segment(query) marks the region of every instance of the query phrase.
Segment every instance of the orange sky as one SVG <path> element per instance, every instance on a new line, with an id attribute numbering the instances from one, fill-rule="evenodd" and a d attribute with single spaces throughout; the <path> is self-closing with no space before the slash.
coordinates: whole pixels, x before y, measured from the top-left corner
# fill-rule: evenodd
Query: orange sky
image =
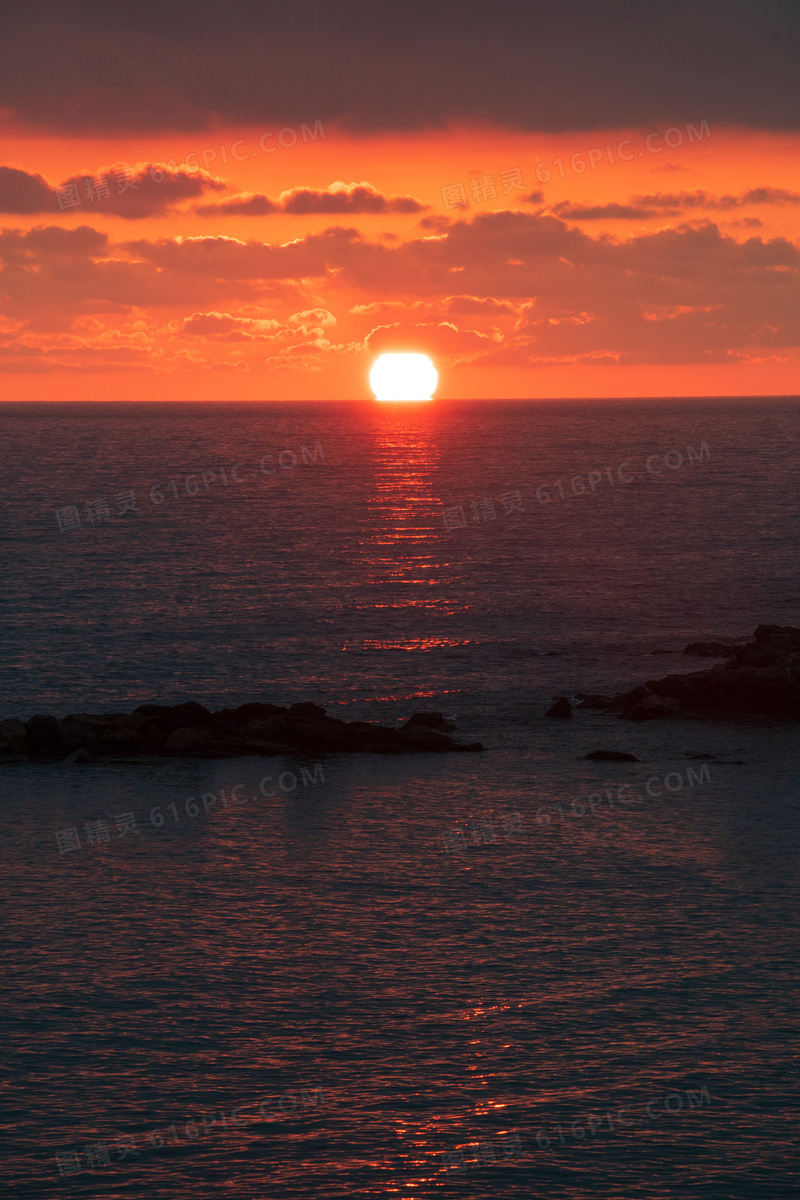
<path id="1" fill-rule="evenodd" d="M 4 399 L 336 399 L 368 397 L 368 370 L 381 348 L 428 352 L 438 367 L 442 397 L 491 397 L 782 394 L 799 392 L 800 135 L 702 124 L 698 113 L 690 142 L 686 122 L 555 135 L 463 126 L 437 132 L 355 137 L 327 122 L 304 142 L 298 119 L 277 143 L 280 124 L 110 138 L 40 135 L 6 126 L 0 164 L 52 184 L 102 175 L 112 193 L 104 205 L 81 194 L 81 206 L 51 211 L 4 212 L 0 290 L 0 395 Z M 272 198 L 308 188 L 319 208 L 336 182 L 367 185 L 366 196 L 389 211 L 227 214 L 224 202 L 242 194 Z M 128 220 L 129 201 L 166 208 L 169 185 L 148 182 L 149 165 L 175 159 L 184 191 L 167 210 Z M 111 168 L 124 163 L 140 170 L 145 180 L 118 198 Z M 466 209 L 446 208 L 441 188 L 461 184 L 471 202 Z M 206 148 L 207 175 L 187 170 Z M 397 212 L 398 197 L 417 200 L 415 212 Z M 203 216 L 194 209 L 212 204 L 217 212 Z M 605 215 L 590 212 L 608 205 L 622 206 Z"/>

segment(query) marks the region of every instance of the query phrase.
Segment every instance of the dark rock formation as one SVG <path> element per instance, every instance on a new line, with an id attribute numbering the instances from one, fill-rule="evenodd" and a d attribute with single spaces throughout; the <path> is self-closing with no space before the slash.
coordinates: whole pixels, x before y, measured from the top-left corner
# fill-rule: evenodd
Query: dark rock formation
<path id="1" fill-rule="evenodd" d="M 571 718 L 572 714 L 572 708 L 569 700 L 565 697 L 558 697 L 553 705 L 546 711 L 545 716 L 556 718 Z"/>
<path id="2" fill-rule="evenodd" d="M 577 693 L 576 697 L 580 702 L 576 707 L 583 709 L 596 709 L 600 710 L 609 708 L 612 702 L 611 698 L 600 694 L 591 694 Z"/>
<path id="3" fill-rule="evenodd" d="M 687 674 L 671 674 L 614 697 L 610 707 L 626 718 L 638 720 L 677 715 L 690 717 L 714 714 L 744 715 L 800 719 L 800 629 L 789 626 L 759 625 L 751 642 L 726 648 L 726 660 L 704 670 Z"/>
<path id="4" fill-rule="evenodd" d="M 687 655 L 692 655 L 703 657 L 721 658 L 730 656 L 734 653 L 735 647 L 729 644 L 712 641 L 705 642 L 699 641 L 691 643 L 685 647 L 683 653 Z"/>
<path id="5" fill-rule="evenodd" d="M 483 750 L 481 743 L 459 744 L 444 731 L 452 729 L 441 713 L 414 713 L 401 729 L 383 727 L 366 722 L 346 722 L 326 716 L 324 708 L 308 701 L 287 707 L 256 702 L 214 712 L 194 701 L 172 706 L 143 704 L 130 714 L 71 714 L 60 721 L 53 716 L 37 715 L 24 722 L 12 718 L 0 721 L 0 761 L 13 761 L 23 755 L 35 759 L 64 760 L 78 764 L 103 757 L 138 754 L 188 758 L 227 758 L 248 755 L 270 756 L 290 754 L 454 752 Z"/>
<path id="6" fill-rule="evenodd" d="M 596 750 L 584 755 L 586 759 L 598 761 L 617 761 L 636 762 L 640 761 L 633 754 L 618 751 L 608 750 Z"/>

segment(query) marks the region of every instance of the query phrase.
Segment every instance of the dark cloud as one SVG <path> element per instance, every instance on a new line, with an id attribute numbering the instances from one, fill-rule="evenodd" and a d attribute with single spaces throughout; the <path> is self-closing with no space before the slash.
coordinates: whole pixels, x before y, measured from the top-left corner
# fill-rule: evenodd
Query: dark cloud
<path id="1" fill-rule="evenodd" d="M 11 214 L 38 214 L 59 210 L 52 186 L 40 175 L 28 173 L 24 171 L 6 166 L 0 166 L 0 212 Z"/>
<path id="2" fill-rule="evenodd" d="M 738 196 L 728 195 L 718 197 L 701 190 L 678 193 L 662 193 L 632 197 L 629 203 L 584 204 L 562 201 L 553 206 L 552 211 L 562 219 L 583 220 L 617 219 L 638 220 L 667 216 L 679 216 L 693 209 L 709 211 L 723 211 L 753 205 L 800 205 L 800 194 L 782 189 L 762 187 L 747 191 Z M 753 224 L 761 223 L 753 219 Z"/>
<path id="3" fill-rule="evenodd" d="M 24 121 L 49 129 L 82 132 L 116 130 L 202 130 L 220 123 L 237 126 L 277 122 L 290 125 L 320 118 L 356 131 L 437 128 L 454 121 L 494 122 L 521 129 L 549 131 L 670 124 L 702 120 L 760 128 L 797 129 L 800 125 L 800 11 L 795 0 L 703 0 L 606 0 L 491 0 L 307 0 L 301 7 L 278 0 L 140 0 L 135 4 L 111 4 L 106 0 L 29 0 L 24 4 L 4 4 L 0 20 L 0 106 Z"/>
<path id="4" fill-rule="evenodd" d="M 684 211 L 694 208 L 709 210 L 728 210 L 733 208 L 763 204 L 779 206 L 800 204 L 800 194 L 783 189 L 767 187 L 760 187 L 746 191 L 739 196 L 729 195 L 718 197 L 700 190 L 690 193 L 686 192 L 637 196 L 632 197 L 632 203 L 653 208 L 670 215 L 677 215 Z"/>
<path id="5" fill-rule="evenodd" d="M 413 214 L 425 211 L 429 206 L 410 196 L 384 196 L 367 182 L 346 184 L 337 182 L 324 189 L 296 188 L 283 193 L 275 200 L 260 194 L 232 197 L 216 204 L 200 205 L 195 210 L 199 215 L 208 216 L 242 215 L 259 216 L 281 212 L 304 215 L 319 214 L 384 214 L 388 213 Z"/>
<path id="6" fill-rule="evenodd" d="M 553 211 L 564 219 L 585 220 L 612 219 L 644 219 L 657 215 L 657 210 L 614 203 L 584 206 L 567 201 L 563 201 L 553 206 Z"/>
<path id="7" fill-rule="evenodd" d="M 130 220 L 173 213 L 180 202 L 200 196 L 207 192 L 225 190 L 225 183 L 202 170 L 192 171 L 182 167 L 173 172 L 156 164 L 144 163 L 135 168 L 127 164 L 118 163 L 92 174 L 72 175 L 55 187 L 39 175 L 33 175 L 10 167 L 0 167 L 0 213 L 33 214 L 61 211 L 76 213 L 102 213 Z"/>

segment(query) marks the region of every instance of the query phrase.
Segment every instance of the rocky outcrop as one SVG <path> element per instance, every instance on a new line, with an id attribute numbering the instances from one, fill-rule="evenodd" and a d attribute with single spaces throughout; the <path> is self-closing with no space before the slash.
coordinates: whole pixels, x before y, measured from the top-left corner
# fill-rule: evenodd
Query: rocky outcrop
<path id="1" fill-rule="evenodd" d="M 12 718 L 0 721 L 0 761 L 14 761 L 23 757 L 45 760 L 63 760 L 79 763 L 105 757 L 140 755 L 189 758 L 228 758 L 248 755 L 269 756 L 290 754 L 462 752 L 483 750 L 481 743 L 460 744 L 445 732 L 453 729 L 441 713 L 414 713 L 401 728 L 387 728 L 366 722 L 346 722 L 328 717 L 322 707 L 309 701 L 286 707 L 254 701 L 235 708 L 213 711 L 194 701 L 171 706 L 145 703 L 129 714 L 72 714 L 60 720 L 50 715 L 36 715 L 25 722 Z"/>
<path id="2" fill-rule="evenodd" d="M 685 647 L 683 653 L 686 655 L 692 655 L 702 657 L 722 658 L 730 656 L 734 653 L 735 647 L 731 644 L 714 641 L 699 641 L 691 643 Z"/>
<path id="3" fill-rule="evenodd" d="M 672 674 L 660 679 L 648 680 L 644 685 L 612 698 L 610 707 L 625 719 L 642 720 L 676 716 L 700 716 L 708 714 L 737 714 L 800 720 L 800 629 L 790 626 L 758 625 L 750 642 L 725 648 L 727 660 L 704 670 L 687 674 Z"/>
<path id="4" fill-rule="evenodd" d="M 568 699 L 562 696 L 557 698 L 552 706 L 546 711 L 545 716 L 555 718 L 571 718 L 572 714 L 572 708 Z"/>

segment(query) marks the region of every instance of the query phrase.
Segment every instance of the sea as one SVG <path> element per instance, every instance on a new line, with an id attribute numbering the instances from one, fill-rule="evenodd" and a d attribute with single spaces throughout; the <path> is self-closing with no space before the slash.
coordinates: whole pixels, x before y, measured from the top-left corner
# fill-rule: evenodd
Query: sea
<path id="1" fill-rule="evenodd" d="M 746 640 L 759 623 L 800 625 L 798 398 L 715 399 L 264 403 L 7 403 L 2 405 L 2 640 L 0 717 L 130 712 L 141 703 L 317 702 L 332 716 L 398 726 L 414 712 L 438 712 L 483 753 L 178 760 L 135 757 L 78 764 L 11 762 L 0 765 L 2 852 L 2 1196 L 11 1198 L 104 1197 L 126 1200 L 487 1197 L 730 1200 L 798 1196 L 800 748 L 796 724 L 753 718 L 628 722 L 599 709 L 575 709 L 568 720 L 544 716 L 555 697 L 619 692 L 664 675 L 710 665 L 682 651 L 691 640 Z M 589 761 L 594 749 L 626 751 L 638 761 Z"/>

